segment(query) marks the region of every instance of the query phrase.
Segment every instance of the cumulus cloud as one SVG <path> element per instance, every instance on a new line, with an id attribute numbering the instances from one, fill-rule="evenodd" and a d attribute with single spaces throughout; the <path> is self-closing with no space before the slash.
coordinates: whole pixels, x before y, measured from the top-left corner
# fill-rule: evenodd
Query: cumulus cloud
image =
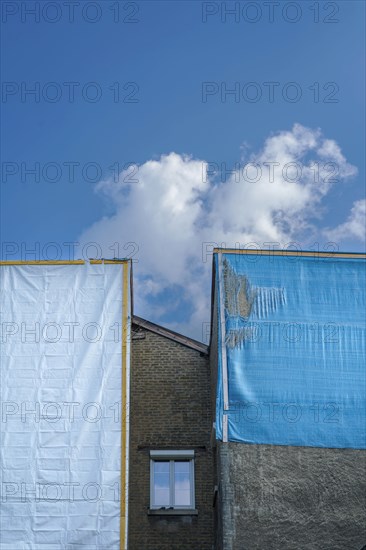
<path id="1" fill-rule="evenodd" d="M 339 225 L 333 229 L 326 230 L 325 232 L 326 236 L 336 242 L 348 240 L 356 238 L 362 241 L 366 241 L 366 199 L 354 201 L 347 221 Z"/>
<path id="2" fill-rule="evenodd" d="M 355 175 L 357 171 L 345 158 L 335 140 L 325 139 L 320 130 L 307 128 L 296 123 L 290 131 L 282 131 L 267 137 L 262 148 L 234 167 L 229 167 L 173 152 L 143 163 L 133 177 L 130 171 L 121 172 L 118 182 L 110 179 L 99 183 L 95 189 L 114 205 L 114 215 L 102 218 L 85 231 L 78 240 L 82 243 L 93 241 L 100 244 L 104 257 L 112 257 L 119 242 L 119 257 L 133 253 L 135 308 L 137 314 L 199 339 L 204 336 L 210 317 L 211 258 L 205 254 L 211 243 L 231 247 L 255 242 L 260 247 L 266 247 L 265 243 L 276 242 L 282 247 L 291 241 L 305 242 L 317 231 L 315 221 L 321 217 L 323 200 L 334 185 Z M 341 236 L 351 228 L 355 237 L 360 235 L 358 225 L 359 205 L 351 219 L 335 230 Z"/>

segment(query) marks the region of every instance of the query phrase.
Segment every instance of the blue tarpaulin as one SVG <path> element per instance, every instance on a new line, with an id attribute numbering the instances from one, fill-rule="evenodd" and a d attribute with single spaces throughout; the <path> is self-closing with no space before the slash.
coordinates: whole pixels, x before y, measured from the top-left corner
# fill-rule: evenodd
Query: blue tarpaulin
<path id="1" fill-rule="evenodd" d="M 365 284 L 365 256 L 336 255 L 327 257 L 297 255 L 289 256 L 267 252 L 256 256 L 243 253 L 227 253 L 223 251 L 215 254 L 215 290 L 217 307 L 218 339 L 218 380 L 216 406 L 216 431 L 218 439 L 247 443 L 366 449 L 366 414 L 365 319 L 366 313 Z"/>

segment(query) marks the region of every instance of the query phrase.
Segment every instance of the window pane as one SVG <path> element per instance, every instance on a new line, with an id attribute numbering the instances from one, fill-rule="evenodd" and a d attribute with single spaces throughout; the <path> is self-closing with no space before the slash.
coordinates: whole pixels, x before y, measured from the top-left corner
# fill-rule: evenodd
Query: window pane
<path id="1" fill-rule="evenodd" d="M 169 461 L 154 461 L 154 477 L 153 498 L 155 506 L 169 506 L 170 502 L 169 495 L 170 490 L 169 481 Z"/>
<path id="2" fill-rule="evenodd" d="M 175 469 L 174 484 L 174 500 L 175 506 L 191 506 L 191 493 L 190 470 L 190 461 L 175 461 L 174 465 Z"/>

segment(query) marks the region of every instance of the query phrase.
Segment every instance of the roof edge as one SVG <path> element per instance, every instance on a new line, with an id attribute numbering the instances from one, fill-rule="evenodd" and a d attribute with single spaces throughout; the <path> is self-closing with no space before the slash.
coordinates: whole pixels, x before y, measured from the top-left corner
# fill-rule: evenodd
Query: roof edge
<path id="1" fill-rule="evenodd" d="M 39 265 L 43 266 L 52 265 L 85 265 L 89 263 L 92 265 L 99 264 L 121 264 L 132 263 L 131 259 L 125 258 L 127 259 L 89 259 L 85 260 L 81 259 L 75 260 L 0 260 L 0 266 L 25 265 Z"/>
<path id="2" fill-rule="evenodd" d="M 208 355 L 208 346 L 198 341 L 166 328 L 144 319 L 133 314 L 132 319 L 132 323 L 151 332 L 167 338 L 206 355 Z"/>
<path id="3" fill-rule="evenodd" d="M 320 258 L 318 257 L 327 258 L 345 258 L 366 259 L 366 253 L 360 252 L 325 252 L 293 250 L 275 249 L 244 249 L 222 248 L 213 248 L 213 254 L 223 253 L 224 254 L 253 255 L 261 255 L 284 256 L 298 256 Z"/>

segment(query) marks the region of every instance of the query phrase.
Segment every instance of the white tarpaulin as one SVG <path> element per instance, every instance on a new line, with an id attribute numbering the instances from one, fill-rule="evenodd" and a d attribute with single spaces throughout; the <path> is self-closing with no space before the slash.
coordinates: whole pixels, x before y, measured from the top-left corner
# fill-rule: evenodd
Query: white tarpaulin
<path id="1" fill-rule="evenodd" d="M 126 548 L 127 530 L 128 413 L 130 307 L 129 262 L 75 263 L 66 264 L 1 265 L 1 493 L 1 516 L 0 550 L 120 549 Z"/>

